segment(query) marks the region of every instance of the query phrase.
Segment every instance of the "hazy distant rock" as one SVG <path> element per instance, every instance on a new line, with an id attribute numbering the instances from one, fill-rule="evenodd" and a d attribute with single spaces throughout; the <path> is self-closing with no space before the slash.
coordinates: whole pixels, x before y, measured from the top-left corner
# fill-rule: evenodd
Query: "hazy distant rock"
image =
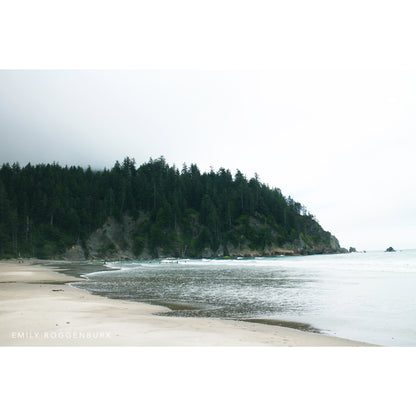
<path id="1" fill-rule="evenodd" d="M 384 251 L 389 252 L 395 252 L 396 250 L 395 251 L 393 247 L 389 247 Z"/>
<path id="2" fill-rule="evenodd" d="M 352 247 L 349 248 L 349 253 L 353 253 L 357 252 L 356 248 Z"/>

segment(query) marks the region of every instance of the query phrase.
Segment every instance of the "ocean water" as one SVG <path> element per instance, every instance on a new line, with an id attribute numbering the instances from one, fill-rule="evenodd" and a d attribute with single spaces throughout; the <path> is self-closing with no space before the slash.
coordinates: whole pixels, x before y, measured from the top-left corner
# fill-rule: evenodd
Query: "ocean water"
<path id="1" fill-rule="evenodd" d="M 87 274 L 88 280 L 73 285 L 93 293 L 113 298 L 145 302 L 169 306 L 172 310 L 168 315 L 210 317 L 232 319 L 264 320 L 345 338 L 389 346 L 416 346 L 416 250 L 405 250 L 392 253 L 378 252 L 289 257 L 214 260 L 172 260 L 110 263 L 109 267 L 120 268 Z"/>

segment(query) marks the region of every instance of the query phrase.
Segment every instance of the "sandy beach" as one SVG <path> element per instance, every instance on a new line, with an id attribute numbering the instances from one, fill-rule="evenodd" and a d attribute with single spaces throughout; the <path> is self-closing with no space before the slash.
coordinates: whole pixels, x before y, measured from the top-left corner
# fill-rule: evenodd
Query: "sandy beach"
<path id="1" fill-rule="evenodd" d="M 0 265 L 0 346 L 286 346 L 368 346 L 369 344 L 276 326 L 245 322 L 203 318 L 181 318 L 156 315 L 168 309 L 163 307 L 141 303 L 110 299 L 90 294 L 85 291 L 71 287 L 67 283 L 74 282 L 82 279 L 65 275 L 42 265 L 35 265 L 28 262 L 21 264 L 14 261 L 2 261 Z"/>

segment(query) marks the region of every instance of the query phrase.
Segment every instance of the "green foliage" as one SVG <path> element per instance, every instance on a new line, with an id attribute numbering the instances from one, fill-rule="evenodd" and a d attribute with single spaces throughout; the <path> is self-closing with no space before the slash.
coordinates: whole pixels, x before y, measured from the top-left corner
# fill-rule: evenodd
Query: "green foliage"
<path id="1" fill-rule="evenodd" d="M 100 249 L 99 254 L 100 256 L 105 258 L 106 256 L 114 254 L 117 252 L 117 249 L 113 242 L 109 241 L 105 246 Z"/>
<path id="2" fill-rule="evenodd" d="M 144 236 L 141 236 L 137 234 L 133 235 L 133 253 L 137 256 L 139 256 L 142 252 L 145 246 L 146 242 L 146 240 Z"/>
<path id="3" fill-rule="evenodd" d="M 318 244 L 329 245 L 330 234 L 323 231 L 312 215 L 300 204 L 289 197 L 285 198 L 278 189 L 260 183 L 257 175 L 249 180 L 238 170 L 234 178 L 230 171 L 222 168 L 215 172 L 201 173 L 196 165 L 184 166 L 180 172 L 174 165 L 170 167 L 162 157 L 137 167 L 134 159 L 126 158 L 122 163 L 116 162 L 112 170 L 95 171 L 74 166 L 62 167 L 56 164 L 28 165 L 22 168 L 17 164 L 4 164 L 0 170 L 0 257 L 23 255 L 49 258 L 63 254 L 66 249 L 79 242 L 88 256 L 87 240 L 91 233 L 102 226 L 111 217 L 121 223 L 126 213 L 136 221 L 144 214 L 145 219 L 140 221 L 131 236 L 133 253 L 138 256 L 147 248 L 154 256 L 161 250 L 181 255 L 200 256 L 205 247 L 215 250 L 222 244 L 226 253 L 228 243 L 236 247 L 247 245 L 251 248 L 262 250 L 271 245 L 295 244 L 301 238 L 309 247 Z M 116 252 L 116 247 L 110 242 L 101 250 L 103 256 Z M 123 248 L 127 248 L 127 241 L 121 241 Z"/>
<path id="4" fill-rule="evenodd" d="M 300 236 L 303 241 L 310 247 L 313 247 L 313 241 L 309 236 L 305 236 L 302 232 L 300 235 Z M 329 244 L 329 241 L 328 242 Z"/>

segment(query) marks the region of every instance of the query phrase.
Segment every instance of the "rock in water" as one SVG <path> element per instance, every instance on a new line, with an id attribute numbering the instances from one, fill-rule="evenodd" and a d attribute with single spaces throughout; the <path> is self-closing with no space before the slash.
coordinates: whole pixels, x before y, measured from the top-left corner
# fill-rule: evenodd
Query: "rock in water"
<path id="1" fill-rule="evenodd" d="M 395 252 L 394 248 L 393 247 L 389 247 L 384 251 L 389 252 Z"/>

